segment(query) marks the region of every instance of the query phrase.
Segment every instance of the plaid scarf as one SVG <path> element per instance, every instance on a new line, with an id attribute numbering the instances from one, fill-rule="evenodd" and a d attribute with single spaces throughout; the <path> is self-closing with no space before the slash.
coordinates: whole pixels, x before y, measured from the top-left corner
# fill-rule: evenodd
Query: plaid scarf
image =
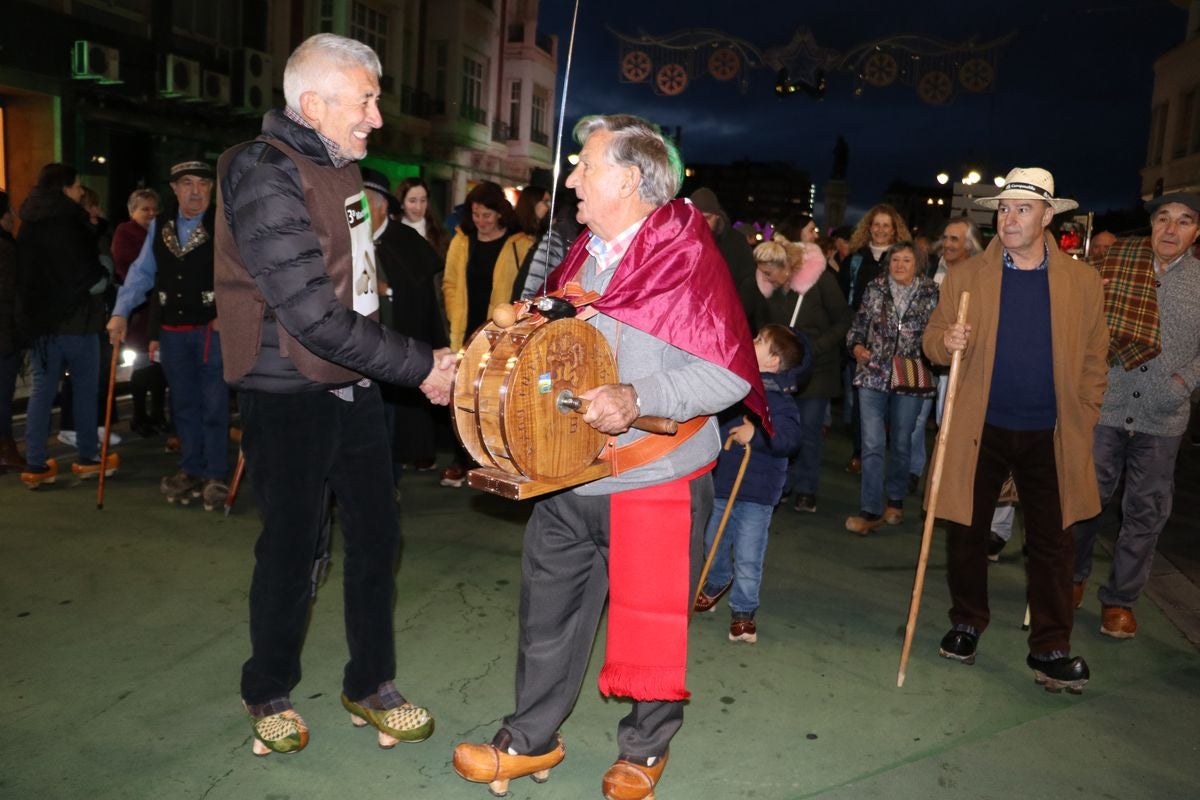
<path id="1" fill-rule="evenodd" d="M 1104 308 L 1110 335 L 1109 360 L 1110 365 L 1121 364 L 1125 370 L 1130 370 L 1154 358 L 1161 353 L 1160 319 L 1153 263 L 1153 254 L 1148 236 L 1117 240 L 1108 251 L 1100 267 L 1101 277 L 1107 281 L 1104 291 Z"/>

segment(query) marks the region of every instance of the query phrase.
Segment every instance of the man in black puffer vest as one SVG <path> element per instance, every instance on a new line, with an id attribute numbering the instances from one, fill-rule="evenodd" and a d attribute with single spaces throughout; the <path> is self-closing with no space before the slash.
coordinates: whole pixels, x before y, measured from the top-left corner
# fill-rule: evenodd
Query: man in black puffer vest
<path id="1" fill-rule="evenodd" d="M 185 161 L 172 166 L 170 184 L 178 203 L 151 222 L 142 251 L 130 267 L 107 327 L 114 347 L 123 340 L 131 311 L 145 301 L 148 290 L 155 289 L 150 328 L 152 357 L 158 340 L 163 369 L 170 389 L 173 420 L 181 442 L 180 472 L 162 479 L 160 489 L 169 501 L 185 504 L 200 496 L 207 511 L 223 504 L 229 491 L 224 480 L 228 469 L 228 390 L 224 382 L 219 330 L 213 287 L 213 249 L 214 211 L 211 202 L 214 174 L 211 165 L 201 161 Z"/>
<path id="2" fill-rule="evenodd" d="M 448 403 L 453 380 L 453 356 L 381 326 L 370 213 L 357 161 L 366 155 L 369 133 L 381 126 L 378 56 L 364 44 L 332 34 L 319 34 L 304 41 L 289 58 L 284 73 L 285 109 L 267 112 L 258 139 L 230 148 L 218 162 L 220 185 L 216 235 L 216 292 L 225 335 L 223 350 L 226 378 L 238 392 L 247 469 L 263 520 L 249 596 L 251 655 L 242 668 L 241 696 L 252 722 L 255 754 L 298 751 L 308 743 L 308 727 L 293 707 L 289 694 L 301 678 L 300 661 L 311 601 L 310 575 L 327 491 L 336 496 L 345 548 L 344 572 L 345 621 L 350 657 L 344 672 L 341 700 L 355 726 L 373 725 L 381 747 L 427 739 L 435 725 L 428 711 L 407 701 L 397 688 L 393 612 L 399 533 L 379 382 L 420 387 L 435 403 Z"/>

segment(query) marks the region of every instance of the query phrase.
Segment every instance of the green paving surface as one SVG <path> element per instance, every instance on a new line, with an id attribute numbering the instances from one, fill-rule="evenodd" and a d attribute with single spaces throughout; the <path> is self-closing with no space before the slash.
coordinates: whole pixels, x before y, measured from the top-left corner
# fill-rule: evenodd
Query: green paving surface
<path id="1" fill-rule="evenodd" d="M 344 652 L 338 547 L 332 574 L 314 605 L 301 682 L 292 697 L 313 731 L 309 747 L 298 755 L 254 758 L 237 691 L 240 665 L 247 655 L 247 596 L 258 517 L 246 490 L 231 517 L 167 505 L 158 494 L 157 479 L 174 467 L 158 445 L 134 440 L 120 446 L 124 467 L 109 483 L 104 512 L 95 510 L 95 483 L 56 486 L 29 493 L 12 474 L 0 480 L 0 799 L 9 800 L 168 798 L 183 800 L 342 798 L 487 798 L 487 787 L 459 780 L 449 764 L 455 742 L 489 739 L 512 703 L 521 531 L 528 507 L 465 490 L 443 489 L 429 473 L 403 479 L 402 526 L 405 536 L 395 616 L 401 692 L 432 710 L 438 726 L 430 741 L 381 751 L 371 730 L 353 729 L 338 699 Z M 835 434 L 829 438 L 819 513 L 777 512 L 769 546 L 757 645 L 728 643 L 726 604 L 692 621 L 689 684 L 693 696 L 657 796 L 671 798 L 1173 798 L 1200 798 L 1200 663 L 1195 649 L 1148 600 L 1138 606 L 1138 638 L 1120 643 L 1098 635 L 1099 608 L 1091 591 L 1077 617 L 1074 652 L 1087 657 L 1094 678 L 1082 696 L 1045 693 L 1025 666 L 1023 572 L 1016 546 L 989 572 L 994 617 L 972 668 L 936 656 L 948 605 L 940 531 L 934 542 L 922 612 L 904 689 L 896 688 L 896 671 L 921 530 L 911 501 L 905 523 L 862 539 L 841 529 L 844 518 L 857 507 L 857 480 L 840 471 L 847 445 Z M 599 798 L 600 777 L 616 754 L 615 731 L 627 705 L 600 697 L 595 682 L 604 644 L 601 637 L 575 711 L 563 728 L 568 756 L 544 785 L 514 780 L 512 798 Z"/>

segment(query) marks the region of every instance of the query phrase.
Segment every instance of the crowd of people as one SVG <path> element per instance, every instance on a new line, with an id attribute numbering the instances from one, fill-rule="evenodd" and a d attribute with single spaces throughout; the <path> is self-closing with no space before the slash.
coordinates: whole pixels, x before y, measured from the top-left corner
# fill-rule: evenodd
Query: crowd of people
<path id="1" fill-rule="evenodd" d="M 611 439 L 612 476 L 543 497 L 534 505 L 523 545 L 515 704 L 489 743 L 461 743 L 453 754 L 458 774 L 502 792 L 513 777 L 544 779 L 565 755 L 559 730 L 579 692 L 602 610 L 608 605 L 607 650 L 599 688 L 636 701 L 617 729 L 618 758 L 602 778 L 606 798 L 652 797 L 684 715 L 688 616 L 714 609 L 728 593 L 730 641 L 752 643 L 772 515 L 817 512 L 823 445 L 837 406 L 855 446 L 846 470 L 861 477 L 859 509 L 843 526 L 860 537 L 901 521 L 927 470 L 927 434 L 942 422 L 950 362 L 961 361 L 954 422 L 945 440 L 943 481 L 925 492 L 946 524 L 951 627 L 939 645 L 941 656 L 972 665 L 988 623 L 987 566 L 1011 535 L 1014 501 L 1023 509 L 1031 621 L 1027 665 L 1050 690 L 1081 691 L 1090 677 L 1085 659 L 1071 654 L 1072 619 L 1091 574 L 1098 515 L 1124 480 L 1122 523 L 1110 576 L 1099 586 L 1103 634 L 1130 639 L 1157 539 L 1170 515 L 1175 462 L 1200 380 L 1200 195 L 1176 192 L 1149 201 L 1149 236 L 1096 235 L 1089 263 L 1062 253 L 1051 230 L 1055 216 L 1074 207 L 1043 168 L 1014 168 L 996 196 L 978 202 L 997 214 L 990 243 L 967 218 L 949 219 L 934 247 L 915 239 L 895 207 L 876 204 L 855 225 L 826 231 L 806 213 L 778 220 L 766 242 L 755 225 L 733 224 L 710 188 L 677 200 L 683 174 L 675 146 L 644 120 L 622 115 L 587 117 L 574 129 L 581 156 L 552 210 L 550 188 L 527 185 L 514 200 L 490 180 L 473 185 L 452 224 L 442 225 L 424 181 L 358 168 L 379 116 L 379 62 L 370 47 L 325 33 L 297 47 L 284 70 L 285 107 L 266 114 L 259 138 L 230 148 L 216 165 L 189 159 L 170 167 L 168 206 L 148 187 L 131 192 L 127 220 L 110 232 L 70 164 L 48 163 L 17 211 L 0 195 L 0 462 L 34 490 L 56 481 L 60 466 L 47 452 L 52 409 L 64 368 L 71 374 L 76 475 L 89 477 L 120 468 L 116 452 L 101 461 L 104 346 L 134 349 L 132 432 L 179 435 L 180 467 L 159 484 L 168 501 L 216 508 L 229 494 L 231 404 L 240 416 L 240 448 L 263 522 L 250 591 L 250 650 L 240 684 L 258 755 L 304 749 L 309 729 L 289 698 L 300 676 L 312 559 L 332 503 L 338 507 L 345 542 L 347 664 L 341 698 L 355 726 L 372 725 L 382 748 L 429 737 L 434 715 L 398 690 L 392 616 L 399 534 L 394 490 L 404 468 L 433 471 L 460 348 L 499 306 L 549 292 L 589 305 L 588 316 L 617 357 L 618 381 L 586 391 L 583 421 Z M 32 371 L 23 456 L 14 443 L 11 403 L 24 350 Z M 439 483 L 460 488 L 472 462 L 457 446 Z M 632 428 L 643 414 L 680 422 L 674 438 Z M 699 566 L 725 527 L 703 584 Z"/>

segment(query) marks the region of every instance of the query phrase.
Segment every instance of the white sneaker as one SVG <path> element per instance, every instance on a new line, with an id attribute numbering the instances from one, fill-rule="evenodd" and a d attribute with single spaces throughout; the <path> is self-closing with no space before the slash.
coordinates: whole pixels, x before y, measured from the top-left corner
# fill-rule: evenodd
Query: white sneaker
<path id="1" fill-rule="evenodd" d="M 63 430 L 58 433 L 57 437 L 58 441 L 72 447 L 77 447 L 77 436 L 75 431 L 71 430 Z M 109 438 L 109 445 L 114 446 L 121 443 L 122 437 L 114 431 L 110 431 Z M 103 444 L 104 430 L 102 426 L 97 428 L 97 437 Z"/>

